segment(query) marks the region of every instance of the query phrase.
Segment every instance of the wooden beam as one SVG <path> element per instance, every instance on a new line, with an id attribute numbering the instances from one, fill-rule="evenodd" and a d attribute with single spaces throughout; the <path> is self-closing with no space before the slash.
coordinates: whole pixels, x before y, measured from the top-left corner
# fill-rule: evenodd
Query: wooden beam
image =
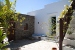
<path id="1" fill-rule="evenodd" d="M 60 19 L 60 24 L 59 29 L 60 27 L 59 34 L 59 50 L 60 50 L 64 49 L 62 48 L 62 44 L 63 34 L 63 19 L 64 18 Z"/>

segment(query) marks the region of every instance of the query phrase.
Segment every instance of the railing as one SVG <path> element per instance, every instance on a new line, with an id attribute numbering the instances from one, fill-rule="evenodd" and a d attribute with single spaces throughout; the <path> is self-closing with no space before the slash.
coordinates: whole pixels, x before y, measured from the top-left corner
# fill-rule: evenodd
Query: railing
<path id="1" fill-rule="evenodd" d="M 75 9 L 75 0 L 73 0 L 73 1 L 70 6 L 72 6 L 72 8 L 69 8 L 67 13 L 65 14 L 64 18 L 60 18 L 60 31 L 59 32 L 60 34 L 59 37 L 60 35 L 59 40 L 59 50 L 62 50 L 62 46 L 63 40 L 65 36 L 70 23 L 73 12 L 70 12 Z"/>

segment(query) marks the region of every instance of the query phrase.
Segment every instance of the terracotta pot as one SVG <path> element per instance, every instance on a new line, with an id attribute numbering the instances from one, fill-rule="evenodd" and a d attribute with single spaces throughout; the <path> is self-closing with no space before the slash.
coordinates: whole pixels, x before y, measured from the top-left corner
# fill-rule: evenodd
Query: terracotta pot
<path id="1" fill-rule="evenodd" d="M 57 50 L 57 48 L 55 47 L 53 47 L 52 50 Z"/>

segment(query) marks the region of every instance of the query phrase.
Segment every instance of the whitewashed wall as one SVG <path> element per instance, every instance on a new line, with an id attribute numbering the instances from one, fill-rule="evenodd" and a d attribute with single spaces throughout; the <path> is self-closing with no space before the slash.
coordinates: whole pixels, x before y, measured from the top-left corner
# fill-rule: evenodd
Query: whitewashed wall
<path id="1" fill-rule="evenodd" d="M 71 4 L 67 1 L 69 0 L 61 0 L 61 1 L 53 3 L 46 5 L 45 6 L 43 9 L 38 10 L 27 13 L 29 15 L 35 16 L 35 32 L 33 33 L 38 34 L 43 34 L 50 33 L 49 27 L 50 29 L 49 19 L 52 17 L 56 16 L 56 23 L 58 19 L 58 17 L 63 9 L 64 9 L 64 5 L 68 5 Z M 56 31 L 57 35 L 59 34 L 58 27 L 56 30 L 58 31 Z M 39 21 L 39 25 L 38 23 Z"/>

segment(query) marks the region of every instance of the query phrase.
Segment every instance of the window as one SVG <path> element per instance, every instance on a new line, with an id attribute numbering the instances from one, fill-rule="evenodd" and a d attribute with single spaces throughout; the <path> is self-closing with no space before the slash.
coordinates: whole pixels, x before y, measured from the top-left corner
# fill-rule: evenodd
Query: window
<path id="1" fill-rule="evenodd" d="M 39 22 L 38 23 L 39 25 Z"/>
<path id="2" fill-rule="evenodd" d="M 24 30 L 28 30 L 28 23 L 26 23 L 24 27 Z"/>

